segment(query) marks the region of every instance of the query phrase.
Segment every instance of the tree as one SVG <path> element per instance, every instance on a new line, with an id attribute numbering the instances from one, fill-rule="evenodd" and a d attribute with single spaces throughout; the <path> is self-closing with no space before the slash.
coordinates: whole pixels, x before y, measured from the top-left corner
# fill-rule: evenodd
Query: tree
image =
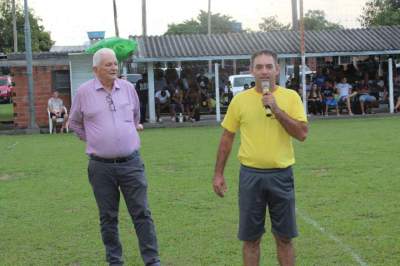
<path id="1" fill-rule="evenodd" d="M 304 26 L 305 30 L 319 30 L 336 29 L 340 29 L 344 27 L 337 23 L 329 22 L 325 17 L 325 12 L 321 10 L 308 10 L 304 17 Z"/>
<path id="2" fill-rule="evenodd" d="M 11 1 L 4 0 L 0 0 L 0 52 L 7 53 L 11 53 L 13 49 L 12 6 Z M 50 33 L 45 31 L 44 27 L 39 23 L 41 23 L 41 19 L 33 14 L 32 10 L 29 11 L 29 16 L 31 28 L 32 44 L 32 52 L 49 51 L 54 42 L 51 40 Z M 24 32 L 24 18 L 23 9 L 18 4 L 16 7 L 16 16 L 17 26 L 18 36 L 17 34 L 18 42 L 18 51 L 25 51 Z"/>
<path id="3" fill-rule="evenodd" d="M 375 26 L 382 25 L 400 25 L 400 0 L 369 0 L 363 9 L 363 13 L 360 17 L 359 20 L 364 28 L 365 27 Z"/>
<path id="4" fill-rule="evenodd" d="M 177 24 L 173 23 L 168 25 L 168 29 L 165 34 L 208 34 L 208 12 L 201 10 L 199 14 L 195 20 L 194 18 L 187 20 L 182 23 Z M 216 13 L 211 15 L 211 33 L 220 33 L 237 32 L 238 30 L 236 29 L 238 22 L 234 20 L 229 16 L 220 14 Z"/>
<path id="5" fill-rule="evenodd" d="M 259 28 L 261 31 L 265 31 L 284 30 L 289 30 L 291 25 L 289 24 L 284 24 L 277 21 L 277 16 L 269 16 L 271 17 L 266 17 L 262 18 L 262 22 L 260 23 L 259 24 Z"/>

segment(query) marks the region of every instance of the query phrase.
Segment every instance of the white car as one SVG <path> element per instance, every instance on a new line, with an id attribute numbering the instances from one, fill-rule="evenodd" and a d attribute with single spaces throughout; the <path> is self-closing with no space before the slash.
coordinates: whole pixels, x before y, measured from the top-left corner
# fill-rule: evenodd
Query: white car
<path id="1" fill-rule="evenodd" d="M 242 74 L 240 75 L 233 75 L 229 76 L 229 80 L 231 84 L 231 90 L 234 96 L 235 95 L 244 90 L 244 85 L 247 84 L 250 88 L 252 82 L 255 82 L 255 79 L 253 75 L 249 74 Z"/>

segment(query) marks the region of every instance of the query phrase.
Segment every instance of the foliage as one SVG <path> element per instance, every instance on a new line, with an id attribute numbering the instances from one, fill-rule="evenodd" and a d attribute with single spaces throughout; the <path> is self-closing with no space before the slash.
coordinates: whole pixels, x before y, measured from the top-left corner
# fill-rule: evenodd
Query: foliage
<path id="1" fill-rule="evenodd" d="M 272 16 L 268 17 L 263 17 L 261 23 L 259 23 L 259 28 L 261 31 L 265 31 L 284 30 L 289 30 L 290 28 L 290 24 L 284 24 L 277 21 L 277 16 Z"/>
<path id="2" fill-rule="evenodd" d="M 400 116 L 381 118 L 361 118 L 310 121 L 309 138 L 303 143 L 294 142 L 297 162 L 294 168 L 296 187 L 296 203 L 300 236 L 295 240 L 296 258 L 300 265 L 359 265 L 353 254 L 359 255 L 368 265 L 398 265 L 400 255 L 398 242 L 400 206 L 398 157 Z M 99 231 L 98 212 L 87 176 L 87 158 L 84 153 L 84 144 L 71 134 L 41 135 L 0 136 L 0 226 L 1 230 L 0 253 L 1 265 L 105 265 L 103 248 Z M 225 171 L 229 191 L 223 199 L 216 197 L 212 191 L 211 182 L 216 151 L 221 132 L 220 127 L 196 127 L 198 128 L 148 129 L 141 133 L 142 145 L 141 151 L 146 167 L 150 205 L 156 226 L 163 265 L 241 265 L 241 244 L 236 238 L 238 217 L 237 202 L 238 172 L 239 164 L 236 157 L 238 142 L 237 138 Z M 121 240 L 124 246 L 124 258 L 127 265 L 142 265 L 131 220 L 121 196 L 120 214 L 119 218 Z M 276 265 L 275 247 L 267 218 L 266 233 L 263 238 L 260 265 Z"/>
<path id="3" fill-rule="evenodd" d="M 11 1 L 4 0 L 0 0 L 0 52 L 7 53 L 13 52 L 13 36 L 12 13 L 12 6 Z M 41 25 L 41 20 L 39 17 L 35 16 L 32 10 L 29 10 L 29 16 L 31 29 L 32 45 L 32 52 L 49 51 L 54 42 L 51 39 L 50 33 L 45 30 L 43 25 Z M 23 8 L 16 3 L 16 17 L 17 29 L 18 51 L 25 51 L 24 32 L 24 15 Z"/>
<path id="4" fill-rule="evenodd" d="M 193 18 L 177 24 L 173 23 L 168 25 L 168 29 L 165 34 L 208 34 L 208 12 L 201 10 L 199 14 L 196 19 Z M 211 33 L 220 33 L 237 32 L 236 28 L 238 24 L 238 22 L 234 20 L 229 16 L 216 13 L 211 13 Z"/>
<path id="5" fill-rule="evenodd" d="M 321 10 L 308 10 L 304 17 L 304 26 L 305 30 L 320 30 L 339 29 L 344 27 L 337 23 L 329 22 L 325 17 L 325 12 Z"/>
<path id="6" fill-rule="evenodd" d="M 363 9 L 363 13 L 359 19 L 363 27 L 377 26 L 396 25 L 400 25 L 400 0 L 369 0 Z"/>

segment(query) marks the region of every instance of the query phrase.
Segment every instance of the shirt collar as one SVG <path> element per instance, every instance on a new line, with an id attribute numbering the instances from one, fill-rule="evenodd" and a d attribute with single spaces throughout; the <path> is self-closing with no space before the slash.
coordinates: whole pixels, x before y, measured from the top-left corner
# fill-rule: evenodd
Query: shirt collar
<path id="1" fill-rule="evenodd" d="M 94 86 L 97 91 L 102 90 L 100 89 L 104 89 L 102 84 L 101 83 L 98 78 L 95 78 L 94 81 Z M 119 80 L 120 79 L 116 79 L 114 82 L 113 86 L 112 91 L 117 90 L 119 90 L 121 87 Z"/>

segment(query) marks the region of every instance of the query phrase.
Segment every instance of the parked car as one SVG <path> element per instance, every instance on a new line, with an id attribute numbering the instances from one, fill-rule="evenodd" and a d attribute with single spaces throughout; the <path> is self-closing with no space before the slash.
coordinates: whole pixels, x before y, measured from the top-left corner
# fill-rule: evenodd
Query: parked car
<path id="1" fill-rule="evenodd" d="M 11 78 L 7 76 L 0 76 L 0 102 L 5 103 L 10 103 L 12 98 L 12 85 Z"/>
<path id="2" fill-rule="evenodd" d="M 233 94 L 234 95 L 235 95 L 240 92 L 243 91 L 245 83 L 246 84 L 250 86 L 251 82 L 255 82 L 255 79 L 253 75 L 249 74 L 242 74 L 240 75 L 233 75 L 229 76 L 229 80 L 230 82 L 232 87 L 231 90 Z"/>
<path id="3" fill-rule="evenodd" d="M 294 65 L 287 65 L 286 68 L 286 80 L 292 79 L 294 76 Z M 305 73 L 307 77 L 312 76 L 317 72 L 313 71 L 306 65 L 305 68 Z M 299 69 L 299 74 L 301 78 L 302 72 L 302 67 L 300 64 Z"/>
<path id="4" fill-rule="evenodd" d="M 136 73 L 132 74 L 126 74 L 127 80 L 133 84 L 135 86 L 137 81 L 141 79 L 142 79 L 142 74 L 139 74 Z"/>

